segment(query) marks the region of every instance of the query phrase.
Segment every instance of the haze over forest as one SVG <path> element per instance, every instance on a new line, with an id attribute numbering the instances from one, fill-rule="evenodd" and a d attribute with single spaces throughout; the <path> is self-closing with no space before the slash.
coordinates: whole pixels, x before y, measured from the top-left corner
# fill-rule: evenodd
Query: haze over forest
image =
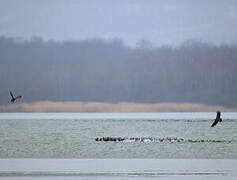
<path id="1" fill-rule="evenodd" d="M 30 40 L 17 39 L 2 36 L 0 39 L 0 104 L 3 105 L 9 104 L 9 88 L 15 93 L 23 95 L 21 102 L 50 101 L 68 101 L 117 103 L 122 102 L 149 103 L 165 103 L 169 102 L 182 103 L 202 103 L 200 104 L 223 106 L 233 108 L 237 108 L 237 76 L 236 72 L 237 66 L 237 46 L 233 45 L 216 45 L 208 44 L 197 41 L 187 41 L 177 46 L 153 46 L 147 41 L 139 41 L 138 47 L 130 47 L 124 44 L 122 40 L 118 39 L 105 40 L 103 39 L 90 39 L 78 41 L 45 41 L 38 37 L 35 37 Z"/>

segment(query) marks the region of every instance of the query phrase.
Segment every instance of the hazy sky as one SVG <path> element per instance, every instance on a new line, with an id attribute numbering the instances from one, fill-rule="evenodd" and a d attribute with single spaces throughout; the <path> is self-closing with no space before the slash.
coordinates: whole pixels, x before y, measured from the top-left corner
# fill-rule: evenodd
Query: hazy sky
<path id="1" fill-rule="evenodd" d="M 196 39 L 217 44 L 224 43 L 232 43 L 237 44 L 237 0 L 0 0 L 0 35 L 28 38 L 34 36 L 40 36 L 46 39 L 65 40 L 74 40 L 99 37 L 108 39 L 116 37 L 123 39 L 126 44 L 135 45 L 139 40 L 143 39 L 148 40 L 157 45 L 168 44 L 178 44 L 188 39 Z"/>

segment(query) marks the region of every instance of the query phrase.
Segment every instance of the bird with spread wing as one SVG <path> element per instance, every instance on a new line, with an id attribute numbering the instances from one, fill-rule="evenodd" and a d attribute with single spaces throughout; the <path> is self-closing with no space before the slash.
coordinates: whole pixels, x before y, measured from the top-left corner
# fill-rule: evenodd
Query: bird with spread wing
<path id="1" fill-rule="evenodd" d="M 11 97 L 11 101 L 12 103 L 16 101 L 18 99 L 22 98 L 22 96 L 18 96 L 14 97 L 13 93 L 9 90 Z"/>
<path id="2" fill-rule="evenodd" d="M 211 126 L 212 127 L 214 127 L 217 123 L 222 121 L 221 116 L 221 112 L 219 111 L 217 111 L 216 119 L 215 120 Z"/>

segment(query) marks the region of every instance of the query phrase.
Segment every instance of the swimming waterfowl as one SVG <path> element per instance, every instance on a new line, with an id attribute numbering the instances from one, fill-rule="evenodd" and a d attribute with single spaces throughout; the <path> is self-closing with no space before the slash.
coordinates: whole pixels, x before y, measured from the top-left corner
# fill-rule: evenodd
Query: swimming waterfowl
<path id="1" fill-rule="evenodd" d="M 11 97 L 11 101 L 12 103 L 16 101 L 16 99 L 22 98 L 22 96 L 18 96 L 14 97 L 13 93 L 9 90 Z"/>
<path id="2" fill-rule="evenodd" d="M 221 115 L 221 112 L 219 111 L 217 111 L 216 119 L 215 120 L 211 126 L 212 127 L 214 127 L 217 123 L 222 121 L 221 117 L 220 119 Z"/>

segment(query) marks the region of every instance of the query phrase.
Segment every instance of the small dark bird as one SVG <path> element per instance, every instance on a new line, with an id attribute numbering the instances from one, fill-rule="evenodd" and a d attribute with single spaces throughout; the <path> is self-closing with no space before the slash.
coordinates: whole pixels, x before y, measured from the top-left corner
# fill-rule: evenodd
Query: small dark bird
<path id="1" fill-rule="evenodd" d="M 217 123 L 222 121 L 221 117 L 220 119 L 221 115 L 221 112 L 219 111 L 217 111 L 216 119 L 215 120 L 211 126 L 212 127 L 214 127 Z"/>
<path id="2" fill-rule="evenodd" d="M 13 104 L 16 100 L 17 99 L 22 98 L 22 96 L 18 96 L 14 97 L 13 93 L 9 90 L 11 97 L 11 101 Z"/>

